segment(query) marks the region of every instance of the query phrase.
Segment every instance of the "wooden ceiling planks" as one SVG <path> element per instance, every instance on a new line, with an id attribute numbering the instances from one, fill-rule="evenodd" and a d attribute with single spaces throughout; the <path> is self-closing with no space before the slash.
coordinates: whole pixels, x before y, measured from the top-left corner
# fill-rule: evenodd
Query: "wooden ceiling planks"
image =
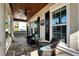
<path id="1" fill-rule="evenodd" d="M 18 11 L 18 9 L 25 10 L 27 11 L 27 14 L 25 14 L 29 17 L 27 18 L 30 18 L 39 11 L 49 3 L 12 3 L 10 4 L 13 14 L 17 12 L 15 11 Z"/>

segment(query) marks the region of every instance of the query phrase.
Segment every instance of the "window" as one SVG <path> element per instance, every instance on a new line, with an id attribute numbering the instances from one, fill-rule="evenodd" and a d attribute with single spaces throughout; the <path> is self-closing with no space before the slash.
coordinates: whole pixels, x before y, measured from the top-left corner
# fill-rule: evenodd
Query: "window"
<path id="1" fill-rule="evenodd" d="M 66 9 L 66 7 L 64 7 L 52 13 L 52 24 L 53 34 L 54 38 L 61 40 L 65 43 L 67 43 L 67 37 L 66 39 L 67 33 L 66 34 L 67 29 L 66 31 L 67 27 L 66 22 L 67 22 Z"/>
<path id="2" fill-rule="evenodd" d="M 60 16 L 59 18 L 60 14 L 61 13 L 57 13 L 53 15 L 53 24 L 52 22 L 53 25 L 58 24 L 59 24 L 59 22 Z"/>
<path id="3" fill-rule="evenodd" d="M 53 19 L 52 25 L 53 23 L 53 25 L 60 24 L 66 24 L 67 20 L 66 15 L 66 7 L 62 8 L 54 12 L 53 13 L 52 17 Z"/>
<path id="4" fill-rule="evenodd" d="M 66 9 L 65 9 L 61 11 L 61 23 L 64 24 L 67 22 L 66 13 Z"/>
<path id="5" fill-rule="evenodd" d="M 14 21 L 14 31 L 26 31 L 26 22 Z"/>

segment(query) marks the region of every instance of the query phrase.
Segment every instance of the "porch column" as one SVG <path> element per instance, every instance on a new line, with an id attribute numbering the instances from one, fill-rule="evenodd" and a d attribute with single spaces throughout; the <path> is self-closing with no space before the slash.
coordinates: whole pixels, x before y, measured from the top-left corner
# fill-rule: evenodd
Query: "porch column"
<path id="1" fill-rule="evenodd" d="M 4 7 L 5 9 L 4 4 L 0 4 L 0 55 L 3 56 L 5 55 L 5 46 L 6 48 L 5 43 L 6 43 L 5 36 L 5 23 L 4 22 L 5 18 L 4 14 L 5 16 L 4 12 L 5 14 Z"/>

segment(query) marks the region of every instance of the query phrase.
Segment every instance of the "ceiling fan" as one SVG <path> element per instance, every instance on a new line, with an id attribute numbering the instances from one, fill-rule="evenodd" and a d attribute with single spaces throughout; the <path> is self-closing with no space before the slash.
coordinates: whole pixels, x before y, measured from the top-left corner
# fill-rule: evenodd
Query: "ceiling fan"
<path id="1" fill-rule="evenodd" d="M 16 14 L 15 12 L 14 18 L 19 19 L 23 19 L 28 21 L 28 19 L 30 15 L 29 16 L 30 11 L 27 10 L 17 9 Z M 18 16 L 17 17 L 17 15 L 18 15 Z"/>
<path id="2" fill-rule="evenodd" d="M 24 10 L 18 9 L 18 13 L 21 13 L 25 15 L 26 17 L 29 12 L 30 14 L 30 11 L 26 10 Z"/>

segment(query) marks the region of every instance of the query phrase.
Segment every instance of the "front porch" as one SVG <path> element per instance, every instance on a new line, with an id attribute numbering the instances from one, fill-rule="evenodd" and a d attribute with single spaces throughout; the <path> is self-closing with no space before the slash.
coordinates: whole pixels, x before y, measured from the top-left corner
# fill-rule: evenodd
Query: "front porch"
<path id="1" fill-rule="evenodd" d="M 6 56 L 39 56 L 38 53 L 39 46 L 37 45 L 28 45 L 26 41 L 26 38 L 21 37 L 17 38 L 15 40 L 16 42 L 14 47 L 14 43 L 11 43 L 11 44 L 8 50 L 7 51 Z M 60 47 L 59 45 L 63 43 L 58 43 L 60 44 L 56 47 L 55 52 L 55 56 L 71 56 L 77 55 L 79 54 L 75 53 L 68 51 L 67 50 Z M 50 51 L 48 52 L 47 53 L 49 56 L 53 51 L 52 52 Z M 43 56 L 47 55 L 46 54 L 45 52 L 45 55 L 41 55 Z M 54 55 L 53 53 L 52 55 Z M 19 41 L 16 41 L 17 40 Z M 16 46 L 16 47 L 15 48 L 15 46 Z"/>
<path id="2" fill-rule="evenodd" d="M 15 4 L 14 3 L 10 4 L 6 3 L 8 4 L 3 3 L 5 4 L 0 4 L 0 13 L 1 11 L 0 16 L 0 55 L 13 56 L 39 56 L 38 54 L 39 49 L 41 50 L 41 54 L 40 55 L 43 56 L 47 55 L 56 56 L 79 56 L 79 22 L 78 24 L 79 20 L 79 16 L 78 18 L 79 12 L 79 4 L 73 3 L 68 3 L 70 4 L 65 3 L 61 4 L 63 3 L 45 3 L 41 4 L 35 3 L 34 4 L 28 3 L 28 4 L 26 3 L 20 4 L 21 3 Z M 46 42 L 50 43 L 52 39 L 53 38 L 57 39 L 61 41 L 55 48 L 50 48 L 51 43 L 47 45 L 42 47 L 38 46 L 41 45 L 41 42 L 48 43 Z M 33 37 L 30 39 L 26 37 L 30 37 L 28 36 Z M 29 6 L 31 7 L 28 7 Z"/>

